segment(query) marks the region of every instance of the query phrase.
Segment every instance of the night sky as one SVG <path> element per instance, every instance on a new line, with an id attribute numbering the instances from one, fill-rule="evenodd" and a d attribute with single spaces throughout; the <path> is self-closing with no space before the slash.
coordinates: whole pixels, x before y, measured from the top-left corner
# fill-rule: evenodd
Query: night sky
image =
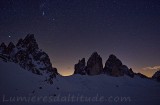
<path id="1" fill-rule="evenodd" d="M 69 75 L 73 73 L 74 68 L 74 64 L 78 62 L 78 60 L 84 57 L 88 59 L 93 52 L 96 51 L 100 54 L 103 59 L 104 64 L 110 54 L 114 54 L 125 64 L 129 67 L 133 69 L 134 72 L 139 72 L 143 73 L 148 76 L 151 76 L 156 70 L 160 69 L 160 0 L 0 0 L 0 42 L 4 42 L 7 43 L 11 41 L 15 43 L 17 42 L 19 38 L 24 38 L 28 33 L 34 34 L 38 43 L 40 48 L 48 54 L 54 67 L 57 67 L 59 73 L 63 75 Z"/>

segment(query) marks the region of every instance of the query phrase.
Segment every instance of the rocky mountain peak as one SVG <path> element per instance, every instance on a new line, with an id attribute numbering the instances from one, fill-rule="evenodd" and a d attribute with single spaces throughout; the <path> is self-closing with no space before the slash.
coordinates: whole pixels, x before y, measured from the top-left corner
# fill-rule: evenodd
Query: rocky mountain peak
<path id="1" fill-rule="evenodd" d="M 85 58 L 83 58 L 80 60 L 79 61 L 76 65 L 75 63 L 74 70 L 75 68 L 74 74 L 78 74 L 85 75 L 86 74 L 85 67 L 86 69 L 86 65 Z"/>
<path id="2" fill-rule="evenodd" d="M 86 70 L 88 75 L 97 75 L 102 73 L 103 69 L 102 59 L 98 53 L 96 52 L 94 52 L 90 57 L 87 62 Z"/>
<path id="3" fill-rule="evenodd" d="M 102 59 L 98 53 L 96 52 L 94 52 L 90 57 L 87 62 L 87 66 L 85 60 L 85 58 L 81 59 L 83 60 L 78 60 L 80 61 L 76 64 L 75 65 L 75 70 L 74 74 L 89 75 L 97 75 L 102 73 L 103 69 Z"/>
<path id="4" fill-rule="evenodd" d="M 0 48 L 6 48 L 6 46 L 4 42 L 2 42 L 0 46 Z"/>
<path id="5" fill-rule="evenodd" d="M 35 50 L 39 49 L 38 46 L 38 45 L 34 36 L 34 34 L 28 34 L 24 39 L 23 41 L 23 39 L 19 39 L 18 43 L 16 45 L 19 49 L 24 48 L 25 48 L 30 52 L 31 52 Z"/>
<path id="6" fill-rule="evenodd" d="M 24 44 L 28 45 L 29 44 L 36 44 L 38 47 L 38 45 L 34 36 L 34 34 L 28 34 L 23 41 L 24 43 Z"/>
<path id="7" fill-rule="evenodd" d="M 117 58 L 114 54 L 110 54 L 109 57 L 109 59 L 117 59 Z"/>
<path id="8" fill-rule="evenodd" d="M 11 41 L 8 46 L 10 48 L 14 48 L 15 46 Z"/>
<path id="9" fill-rule="evenodd" d="M 90 57 L 91 57 L 91 58 L 100 56 L 97 52 L 93 52 Z"/>
<path id="10" fill-rule="evenodd" d="M 134 73 L 130 67 L 130 69 L 125 65 L 122 64 L 122 63 L 115 55 L 111 54 L 105 64 L 105 66 L 103 69 L 102 59 L 100 55 L 96 52 L 94 52 L 94 54 L 93 52 L 87 62 L 87 64 L 85 67 L 85 60 L 84 58 L 81 60 L 76 64 L 75 65 L 75 70 L 74 74 L 89 75 L 93 75 L 106 74 L 112 76 L 116 76 L 116 77 L 120 76 L 127 75 L 131 77 L 134 77 Z"/>
<path id="11" fill-rule="evenodd" d="M 125 65 L 122 64 L 122 63 L 115 55 L 111 54 L 105 64 L 104 70 L 104 74 L 105 73 L 112 76 L 123 76 L 125 74 L 131 77 L 134 77 L 134 73 L 133 73 L 132 69 L 130 69 Z"/>
<path id="12" fill-rule="evenodd" d="M 7 46 L 6 47 L 5 43 L 1 43 L 0 48 L 0 53 L 5 53 L 5 50 Z"/>
<path id="13" fill-rule="evenodd" d="M 12 52 L 14 51 L 12 50 L 16 47 L 15 46 L 12 42 L 10 42 L 7 47 L 6 49 L 6 53 L 9 54 Z"/>
<path id="14" fill-rule="evenodd" d="M 115 55 L 111 54 L 106 62 L 106 67 L 107 65 L 114 66 L 114 65 L 121 66 L 122 64 L 122 63 Z"/>
<path id="15" fill-rule="evenodd" d="M 47 75 L 45 74 L 49 75 L 46 77 L 48 82 L 52 83 L 53 82 L 52 79 L 58 75 L 57 70 L 56 68 L 53 68 L 49 57 L 45 52 L 38 48 L 38 45 L 35 38 L 33 34 L 29 34 L 23 39 L 19 39 L 18 44 L 17 42 L 16 47 L 11 41 L 7 47 L 4 43 L 1 44 L 0 49 L 0 57 L 5 61 L 13 62 L 18 64 L 23 68 L 29 71 L 30 71 L 35 74 L 42 75 Z"/>

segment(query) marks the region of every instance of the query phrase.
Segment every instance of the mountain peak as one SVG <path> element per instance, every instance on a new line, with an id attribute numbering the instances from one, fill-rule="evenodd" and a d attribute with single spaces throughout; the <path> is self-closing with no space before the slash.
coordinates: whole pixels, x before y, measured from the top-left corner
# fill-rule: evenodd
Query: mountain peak
<path id="1" fill-rule="evenodd" d="M 90 75 L 97 75 L 102 73 L 103 69 L 102 59 L 98 53 L 96 52 L 92 53 L 92 54 L 88 60 L 87 63 L 86 70 L 89 76 Z"/>
<path id="2" fill-rule="evenodd" d="M 78 74 L 85 75 L 86 74 L 85 67 L 86 65 L 85 58 L 83 58 L 80 60 L 79 61 L 76 65 L 75 63 L 74 70 L 75 68 L 74 74 Z"/>
<path id="3" fill-rule="evenodd" d="M 102 59 L 98 53 L 97 52 L 93 52 L 87 62 L 87 65 L 85 65 L 85 58 L 84 58 L 81 60 L 76 64 L 75 65 L 75 70 L 74 74 L 78 74 L 85 75 L 85 74 L 90 75 L 97 75 L 102 73 L 103 69 Z"/>
<path id="4" fill-rule="evenodd" d="M 92 53 L 91 56 L 98 56 L 98 53 L 96 51 Z"/>
<path id="5" fill-rule="evenodd" d="M 6 48 L 7 47 L 3 41 L 0 46 L 0 48 Z"/>
<path id="6" fill-rule="evenodd" d="M 115 55 L 111 54 L 105 64 L 105 66 L 103 69 L 102 59 L 100 55 L 96 52 L 93 52 L 87 62 L 87 64 L 85 67 L 85 60 L 80 60 L 75 66 L 75 70 L 74 74 L 88 75 L 92 75 L 107 74 L 111 76 L 123 76 L 125 74 L 131 77 L 134 77 L 134 72 L 125 65 L 122 64 L 122 63 Z"/>
<path id="7" fill-rule="evenodd" d="M 39 49 L 38 45 L 34 36 L 34 34 L 29 34 L 23 39 L 19 39 L 18 43 L 16 45 L 18 49 L 19 49 L 23 48 L 28 49 L 29 52 L 32 52 Z"/>
<path id="8" fill-rule="evenodd" d="M 109 57 L 111 59 L 117 59 L 117 58 L 114 54 L 110 54 Z"/>
<path id="9" fill-rule="evenodd" d="M 134 71 L 133 73 L 132 69 L 130 69 L 125 65 L 122 64 L 121 60 L 118 59 L 115 55 L 111 54 L 105 64 L 104 70 L 104 74 L 105 73 L 112 76 L 117 76 L 115 77 L 119 76 L 123 76 L 125 74 L 131 77 L 134 77 Z"/>
<path id="10" fill-rule="evenodd" d="M 3 41 L 0 46 L 0 47 L 4 47 L 5 46 L 6 47 L 5 43 Z"/>
<path id="11" fill-rule="evenodd" d="M 23 39 L 19 39 L 18 44 L 17 42 L 16 46 L 11 42 L 10 42 L 7 48 L 4 43 L 1 44 L 0 49 L 1 58 L 5 59 L 5 61 L 13 62 L 18 64 L 23 68 L 29 71 L 30 71 L 35 74 L 41 75 L 45 74 L 44 75 L 48 74 L 48 77 L 46 77 L 48 81 L 48 82 L 52 83 L 52 78 L 54 78 L 58 73 L 57 74 L 57 69 L 52 67 L 49 56 L 44 52 L 40 49 L 39 50 L 38 45 L 34 36 L 34 34 L 29 34 Z"/>
<path id="12" fill-rule="evenodd" d="M 34 34 L 29 34 L 23 39 L 26 40 L 36 40 L 34 36 Z"/>
<path id="13" fill-rule="evenodd" d="M 38 49 L 38 45 L 34 36 L 34 34 L 28 34 L 23 41 L 25 46 L 28 47 L 30 47 L 32 49 Z"/>

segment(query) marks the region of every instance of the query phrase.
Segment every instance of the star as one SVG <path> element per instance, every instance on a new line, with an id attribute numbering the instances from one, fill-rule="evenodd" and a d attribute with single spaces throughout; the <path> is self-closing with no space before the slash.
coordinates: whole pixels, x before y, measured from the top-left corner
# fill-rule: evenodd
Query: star
<path id="1" fill-rule="evenodd" d="M 45 14 L 44 10 L 42 13 L 43 17 Z"/>

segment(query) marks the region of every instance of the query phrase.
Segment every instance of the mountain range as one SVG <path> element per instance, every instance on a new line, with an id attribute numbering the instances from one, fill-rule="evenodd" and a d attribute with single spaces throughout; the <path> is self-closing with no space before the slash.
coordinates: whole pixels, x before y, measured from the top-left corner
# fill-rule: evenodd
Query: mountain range
<path id="1" fill-rule="evenodd" d="M 123 64 L 121 60 L 116 57 L 115 55 L 111 54 L 103 67 L 102 58 L 97 52 L 93 52 L 87 61 L 84 57 L 76 64 L 74 66 L 74 71 L 73 75 L 69 76 L 61 76 L 58 71 L 51 63 L 48 54 L 43 51 L 39 48 L 35 38 L 33 34 L 28 34 L 24 39 L 20 39 L 15 45 L 11 41 L 7 46 L 4 42 L 0 46 L 0 85 L 1 83 L 0 92 L 0 105 L 36 105 L 54 105 L 52 104 L 61 105 L 86 105 L 90 104 L 97 105 L 134 105 L 159 105 L 160 101 L 160 71 L 158 71 L 150 78 L 140 73 L 134 73 L 132 69 Z"/>
<path id="2" fill-rule="evenodd" d="M 56 76 L 56 75 L 60 75 L 55 67 L 53 67 L 50 61 L 50 59 L 48 55 L 38 47 L 38 45 L 34 36 L 34 34 L 29 34 L 23 39 L 19 39 L 19 41 L 15 44 L 14 45 L 11 41 L 7 46 L 5 43 L 1 43 L 0 48 L 0 59 L 6 62 L 13 62 L 19 65 L 24 69 L 30 71 L 35 74 L 40 75 L 42 75 L 46 77 L 46 79 L 45 81 L 49 82 L 51 85 L 53 82 L 53 78 L 57 77 Z M 105 65 L 103 68 L 102 60 L 101 56 L 96 52 L 95 53 L 94 51 L 86 63 L 85 58 L 82 58 L 74 67 L 74 74 L 87 75 L 92 76 L 94 75 L 105 74 L 109 76 L 112 76 L 117 77 L 126 75 L 132 78 L 134 78 L 135 75 L 140 76 L 141 78 L 152 79 L 148 77 L 140 73 L 134 73 L 132 69 L 133 68 L 128 68 L 127 66 L 123 64 L 121 60 L 118 59 L 115 55 L 111 54 L 108 59 L 105 63 Z M 160 71 L 157 71 L 151 78 L 155 80 L 160 81 Z"/>

